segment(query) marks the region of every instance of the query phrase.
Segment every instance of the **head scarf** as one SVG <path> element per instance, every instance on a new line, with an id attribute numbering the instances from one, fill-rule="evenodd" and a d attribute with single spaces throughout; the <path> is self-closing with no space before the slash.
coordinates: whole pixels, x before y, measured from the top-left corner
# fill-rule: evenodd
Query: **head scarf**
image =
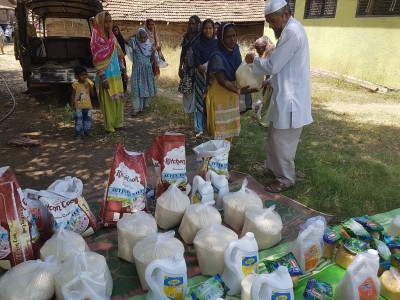
<path id="1" fill-rule="evenodd" d="M 264 46 L 266 47 L 264 53 L 266 53 L 274 49 L 275 48 L 275 44 L 266 36 L 263 36 L 261 37 L 255 41 L 254 46 Z"/>
<path id="2" fill-rule="evenodd" d="M 212 56 L 209 63 L 208 68 L 208 73 L 224 72 L 226 77 L 230 81 L 236 80 L 235 73 L 238 68 L 242 62 L 242 59 L 240 53 L 239 47 L 237 43 L 233 49 L 228 49 L 223 42 L 223 38 L 226 32 L 230 28 L 236 28 L 234 24 L 232 23 L 223 22 L 218 29 L 217 35 L 218 39 L 218 48 L 216 52 Z"/>
<path id="3" fill-rule="evenodd" d="M 196 15 L 194 15 L 189 18 L 189 20 L 194 19 L 196 23 L 196 32 L 194 33 L 190 32 L 189 27 L 187 32 L 184 36 L 182 44 L 182 53 L 185 57 L 186 55 L 186 53 L 189 48 L 198 36 L 199 30 L 200 30 L 201 22 L 200 18 Z"/>
<path id="4" fill-rule="evenodd" d="M 202 24 L 199 38 L 198 38 L 194 44 L 193 49 L 194 47 L 194 66 L 198 66 L 207 62 L 208 62 L 211 56 L 217 49 L 217 41 L 214 36 L 214 33 L 211 38 L 207 38 L 204 33 L 204 28 L 206 24 L 211 23 L 214 28 L 214 22 L 210 19 L 205 19 Z"/>
<path id="5" fill-rule="evenodd" d="M 154 21 L 153 19 L 147 19 L 145 23 L 145 29 L 151 42 L 156 46 L 158 46 L 158 40 L 159 40 L 156 28 L 156 26 L 155 24 L 153 30 L 150 30 L 148 27 L 148 23 L 151 21 L 155 22 Z"/>
<path id="6" fill-rule="evenodd" d="M 147 31 L 143 28 L 139 28 L 137 31 L 135 39 L 135 48 L 140 50 L 142 54 L 146 56 L 146 57 L 150 57 L 152 53 L 152 43 L 149 38 Z M 140 40 L 140 34 L 144 34 L 143 33 L 145 34 L 147 38 L 145 42 L 143 44 Z"/>
<path id="7" fill-rule="evenodd" d="M 111 16 L 107 11 L 103 11 L 96 15 L 93 21 L 93 30 L 90 44 L 93 57 L 93 62 L 96 72 L 100 73 L 104 71 L 108 67 L 112 60 L 113 54 L 115 47 L 117 48 L 118 54 L 120 58 L 124 57 L 122 50 L 117 41 L 114 35 L 110 29 L 108 38 L 104 30 L 104 25 L 106 16 Z"/>
<path id="8" fill-rule="evenodd" d="M 123 51 L 124 55 L 126 55 L 125 46 L 125 41 L 118 26 L 115 25 L 111 28 L 113 29 L 117 28 L 119 32 L 118 35 L 116 35 L 114 34 L 120 46 L 122 51 Z"/>

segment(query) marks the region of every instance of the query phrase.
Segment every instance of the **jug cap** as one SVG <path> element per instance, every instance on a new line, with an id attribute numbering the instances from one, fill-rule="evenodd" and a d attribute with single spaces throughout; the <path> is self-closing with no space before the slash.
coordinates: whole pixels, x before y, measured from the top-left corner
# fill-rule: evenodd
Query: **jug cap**
<path id="1" fill-rule="evenodd" d="M 378 251 L 374 249 L 370 249 L 369 248 L 368 253 L 375 256 L 378 256 Z"/>
<path id="2" fill-rule="evenodd" d="M 254 233 L 250 232 L 247 232 L 245 236 L 249 238 L 254 238 Z"/>

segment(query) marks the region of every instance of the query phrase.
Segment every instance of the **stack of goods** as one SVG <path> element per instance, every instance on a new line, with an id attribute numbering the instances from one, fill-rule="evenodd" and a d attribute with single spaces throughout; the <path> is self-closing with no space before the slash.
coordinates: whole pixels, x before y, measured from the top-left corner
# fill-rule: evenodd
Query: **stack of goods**
<path id="1" fill-rule="evenodd" d="M 129 262 L 134 263 L 133 250 L 134 246 L 142 239 L 151 233 L 157 233 L 157 225 L 155 220 L 153 216 L 142 211 L 139 211 L 133 214 L 126 214 L 117 222 L 118 236 L 118 257 L 119 257 Z"/>
<path id="2" fill-rule="evenodd" d="M 226 194 L 223 199 L 224 207 L 224 219 L 225 223 L 232 227 L 233 229 L 238 230 L 242 229 L 245 219 L 245 212 L 249 210 L 254 210 L 258 211 L 262 209 L 263 206 L 262 201 L 258 195 L 253 191 L 246 187 L 248 183 L 247 179 L 243 179 L 242 186 L 239 191 Z"/>

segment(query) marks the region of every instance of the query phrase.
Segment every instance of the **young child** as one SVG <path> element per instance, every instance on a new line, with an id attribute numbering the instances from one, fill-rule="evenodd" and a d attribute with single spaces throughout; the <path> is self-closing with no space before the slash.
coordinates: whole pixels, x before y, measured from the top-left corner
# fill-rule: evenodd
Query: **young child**
<path id="1" fill-rule="evenodd" d="M 72 83 L 71 106 L 75 111 L 75 138 L 80 139 L 84 134 L 87 136 L 91 136 L 92 120 L 92 105 L 90 96 L 94 96 L 95 93 L 94 88 L 94 84 L 88 77 L 86 68 L 82 66 L 78 66 L 74 68 L 75 76 L 77 80 Z"/>

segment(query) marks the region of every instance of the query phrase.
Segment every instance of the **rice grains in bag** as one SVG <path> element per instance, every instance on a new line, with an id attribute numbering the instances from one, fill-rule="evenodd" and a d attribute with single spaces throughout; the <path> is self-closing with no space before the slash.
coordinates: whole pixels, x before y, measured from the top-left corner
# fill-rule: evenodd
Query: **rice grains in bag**
<path id="1" fill-rule="evenodd" d="M 245 212 L 248 210 L 262 210 L 263 204 L 261 198 L 253 191 L 247 187 L 248 182 L 247 179 L 244 179 L 240 190 L 236 192 L 231 192 L 227 194 L 223 197 L 224 209 L 224 219 L 225 223 L 232 227 L 233 229 L 238 230 L 242 229 L 245 221 Z"/>
<path id="2" fill-rule="evenodd" d="M 44 300 L 53 298 L 55 292 L 54 285 L 54 279 L 57 268 L 57 262 L 53 257 L 49 257 L 45 261 L 39 260 L 30 260 L 22 263 L 14 267 L 5 273 L 0 279 L 0 299 L 7 300 L 33 300 L 42 299 Z"/>
<path id="3" fill-rule="evenodd" d="M 148 153 L 152 159 L 155 168 L 156 174 L 155 197 L 156 199 L 167 190 L 169 186 L 177 181 L 177 180 L 182 179 L 179 188 L 185 192 L 187 183 L 186 166 L 185 139 L 185 135 L 178 133 L 167 132 L 163 135 L 157 136 L 153 141 Z"/>
<path id="4" fill-rule="evenodd" d="M 226 175 L 229 179 L 228 166 L 228 160 L 230 148 L 230 142 L 225 140 L 210 140 L 193 148 L 193 150 L 197 156 L 198 174 L 205 179 L 206 174 L 208 170 L 212 170 L 219 175 Z"/>
<path id="5" fill-rule="evenodd" d="M 47 190 L 42 190 L 38 193 L 39 199 L 51 215 L 51 219 L 48 227 L 47 234 L 50 235 L 62 226 L 85 237 L 94 233 L 98 228 L 97 222 L 86 201 L 82 196 L 83 188 L 83 184 L 81 180 L 75 177 L 68 176 L 57 180 L 50 185 Z"/>
<path id="6" fill-rule="evenodd" d="M 146 177 L 147 171 L 147 165 L 144 153 L 126 151 L 121 143 L 119 143 L 116 151 L 110 173 L 108 182 L 100 212 L 100 218 L 102 226 L 106 227 L 111 226 L 116 226 L 118 220 L 122 217 L 124 213 L 131 213 L 144 210 L 146 205 L 146 196 L 145 192 L 147 187 L 147 181 Z"/>
<path id="7" fill-rule="evenodd" d="M 24 196 L 17 180 L 11 168 L 8 166 L 0 168 L 0 268 L 8 269 L 25 261 L 35 259 L 39 246 L 39 233 L 32 217 L 24 202 Z"/>

